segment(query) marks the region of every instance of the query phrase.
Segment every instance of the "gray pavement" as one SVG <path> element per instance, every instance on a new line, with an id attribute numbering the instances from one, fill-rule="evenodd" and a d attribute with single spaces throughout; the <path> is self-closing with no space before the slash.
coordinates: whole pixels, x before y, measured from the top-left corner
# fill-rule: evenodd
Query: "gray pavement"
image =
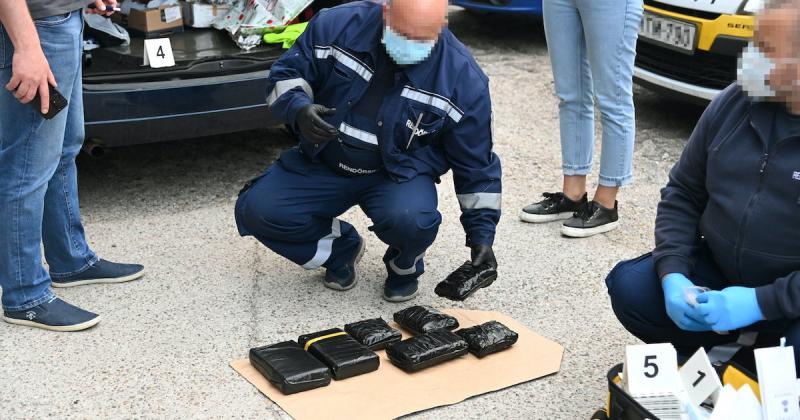
<path id="1" fill-rule="evenodd" d="M 90 286 L 57 292 L 65 299 L 103 314 L 103 322 L 91 331 L 74 334 L 59 334 L 0 324 L 0 417 L 5 418 L 207 418 L 279 418 L 287 416 L 227 366 L 231 360 L 244 357 L 250 347 L 293 338 L 298 334 L 376 315 L 388 316 L 403 305 L 388 304 L 380 299 L 384 269 L 380 259 L 385 247 L 365 229 L 370 223 L 358 209 L 344 215 L 365 235 L 369 247 L 361 266 L 364 278 L 356 289 L 343 293 L 326 290 L 320 283 L 321 272 L 306 272 L 266 250 L 253 239 L 238 238 L 231 213 L 239 187 L 294 142 L 278 129 L 198 140 L 122 148 L 101 161 L 79 159 L 83 217 L 92 246 L 106 259 L 141 262 L 149 272 L 142 281 L 119 285 Z M 659 193 L 701 110 L 637 88 L 637 119 L 636 184 L 623 191 L 621 206 L 622 228 L 607 235 L 577 241 L 560 237 L 557 224 L 534 226 L 518 222 L 517 211 L 544 190 L 558 189 L 560 181 L 557 108 L 541 22 L 534 19 L 478 16 L 459 11 L 451 15 L 451 28 L 471 48 L 491 80 L 495 119 L 496 149 L 504 165 L 504 217 L 500 225 L 495 248 L 500 264 L 500 280 L 461 305 L 436 298 L 432 287 L 467 258 L 451 177 L 447 175 L 438 190 L 444 221 L 437 241 L 429 252 L 423 290 L 416 303 L 502 311 L 566 347 L 560 374 L 413 416 L 419 418 L 585 419 L 606 400 L 605 372 L 621 360 L 625 345 L 637 341 L 619 326 L 609 306 L 603 279 L 615 262 L 648 251 L 653 243 L 652 227 Z"/>

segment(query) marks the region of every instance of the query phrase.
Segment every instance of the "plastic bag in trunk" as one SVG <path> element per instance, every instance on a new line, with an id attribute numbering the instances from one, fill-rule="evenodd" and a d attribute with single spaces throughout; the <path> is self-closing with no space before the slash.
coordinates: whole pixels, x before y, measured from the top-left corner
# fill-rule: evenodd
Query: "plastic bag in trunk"
<path id="1" fill-rule="evenodd" d="M 386 350 L 386 354 L 395 365 L 408 372 L 414 372 L 460 357 L 468 352 L 468 345 L 464 339 L 451 331 L 444 329 L 438 329 L 389 345 Z"/>
<path id="2" fill-rule="evenodd" d="M 249 356 L 250 363 L 271 383 L 283 393 L 287 395 L 312 389 L 327 386 L 332 379 L 328 367 L 305 351 L 296 341 L 287 341 L 268 346 L 250 349 Z"/>
<path id="3" fill-rule="evenodd" d="M 493 283 L 497 277 L 497 270 L 488 264 L 484 264 L 477 267 L 473 267 L 471 262 L 466 262 L 458 269 L 437 285 L 434 290 L 437 295 L 456 301 L 463 301 L 479 289 L 487 287 Z"/>
<path id="4" fill-rule="evenodd" d="M 393 317 L 394 321 L 415 334 L 420 334 L 437 329 L 446 329 L 450 330 L 458 328 L 459 324 L 456 318 L 442 313 L 428 306 L 413 306 L 395 313 Z"/>
<path id="5" fill-rule="evenodd" d="M 507 349 L 517 342 L 518 338 L 518 334 L 496 320 L 472 327 L 463 329 L 455 332 L 460 336 L 468 343 L 470 352 L 476 356 L 482 358 L 490 354 L 498 352 Z"/>
<path id="6" fill-rule="evenodd" d="M 240 0 L 229 3 L 232 9 L 225 15 L 220 17 L 211 24 L 214 28 L 227 31 L 240 48 L 248 50 L 259 45 L 265 32 L 276 28 L 285 26 L 294 19 L 314 1 L 312 0 Z"/>
<path id="7" fill-rule="evenodd" d="M 299 336 L 298 342 L 303 348 L 330 368 L 335 379 L 340 380 L 374 371 L 378 369 L 380 361 L 377 355 L 345 332 L 337 328 Z"/>
<path id="8" fill-rule="evenodd" d="M 370 349 L 374 351 L 383 349 L 389 344 L 400 341 L 402 338 L 400 331 L 393 329 L 381 318 L 376 318 L 356 322 L 345 325 L 345 331 L 362 344 Z"/>

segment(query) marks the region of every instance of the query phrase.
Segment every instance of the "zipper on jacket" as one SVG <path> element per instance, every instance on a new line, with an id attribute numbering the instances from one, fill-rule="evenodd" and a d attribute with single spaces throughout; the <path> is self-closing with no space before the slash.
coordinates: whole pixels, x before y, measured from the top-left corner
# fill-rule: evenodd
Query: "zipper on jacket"
<path id="1" fill-rule="evenodd" d="M 738 237 L 736 245 L 735 258 L 736 256 L 736 270 L 740 278 L 742 277 L 741 265 L 742 255 L 742 243 L 744 238 L 744 234 L 751 210 L 757 199 L 761 191 L 763 185 L 764 173 L 769 160 L 769 152 L 764 152 L 761 158 L 761 163 L 759 171 L 759 180 L 756 191 L 750 198 L 746 207 L 740 224 Z"/>

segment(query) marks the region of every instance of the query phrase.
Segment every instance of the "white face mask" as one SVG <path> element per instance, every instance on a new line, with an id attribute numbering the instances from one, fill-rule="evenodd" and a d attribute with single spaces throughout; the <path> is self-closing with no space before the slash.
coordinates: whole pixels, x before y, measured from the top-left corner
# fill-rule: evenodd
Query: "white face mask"
<path id="1" fill-rule="evenodd" d="M 768 84 L 768 78 L 771 72 L 776 68 L 776 64 L 760 50 L 760 48 L 751 42 L 743 51 L 741 56 L 738 61 L 737 72 L 737 78 L 739 84 L 748 96 L 757 99 L 771 98 L 776 96 L 776 91 Z"/>

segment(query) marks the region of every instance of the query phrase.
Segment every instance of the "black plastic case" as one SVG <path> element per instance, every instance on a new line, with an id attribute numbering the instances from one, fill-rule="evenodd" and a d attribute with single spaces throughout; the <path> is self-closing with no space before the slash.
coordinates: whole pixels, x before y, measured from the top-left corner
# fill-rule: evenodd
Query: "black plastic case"
<path id="1" fill-rule="evenodd" d="M 518 334 L 496 320 L 472 327 L 463 329 L 455 332 L 460 336 L 468 343 L 470 352 L 476 356 L 482 358 L 490 354 L 498 352 L 507 349 L 517 342 L 518 338 Z"/>
<path id="2" fill-rule="evenodd" d="M 305 351 L 294 341 L 288 341 L 267 346 L 249 349 L 249 362 L 268 380 L 284 394 L 291 394 L 325 386 L 331 382 L 331 376 L 329 368 Z"/>
<path id="3" fill-rule="evenodd" d="M 459 324 L 456 318 L 442 313 L 428 306 L 413 306 L 394 313 L 393 320 L 406 329 L 416 334 L 420 334 L 437 329 L 443 329 L 452 330 L 458 328 Z"/>
<path id="4" fill-rule="evenodd" d="M 330 368 L 335 379 L 340 380 L 367 373 L 377 370 L 380 363 L 377 354 L 370 350 L 339 328 L 335 328 L 310 334 L 302 335 L 298 338 L 299 345 Z"/>
<path id="5" fill-rule="evenodd" d="M 381 318 L 376 318 L 356 322 L 354 323 L 346 324 L 344 330 L 362 344 L 366 346 L 371 350 L 375 351 L 383 349 L 389 344 L 400 341 L 402 338 L 401 332 L 391 327 Z"/>
<path id="6" fill-rule="evenodd" d="M 468 344 L 458 335 L 449 330 L 439 329 L 392 344 L 386 348 L 386 354 L 395 365 L 408 372 L 414 372 L 460 357 L 468 352 Z"/>

